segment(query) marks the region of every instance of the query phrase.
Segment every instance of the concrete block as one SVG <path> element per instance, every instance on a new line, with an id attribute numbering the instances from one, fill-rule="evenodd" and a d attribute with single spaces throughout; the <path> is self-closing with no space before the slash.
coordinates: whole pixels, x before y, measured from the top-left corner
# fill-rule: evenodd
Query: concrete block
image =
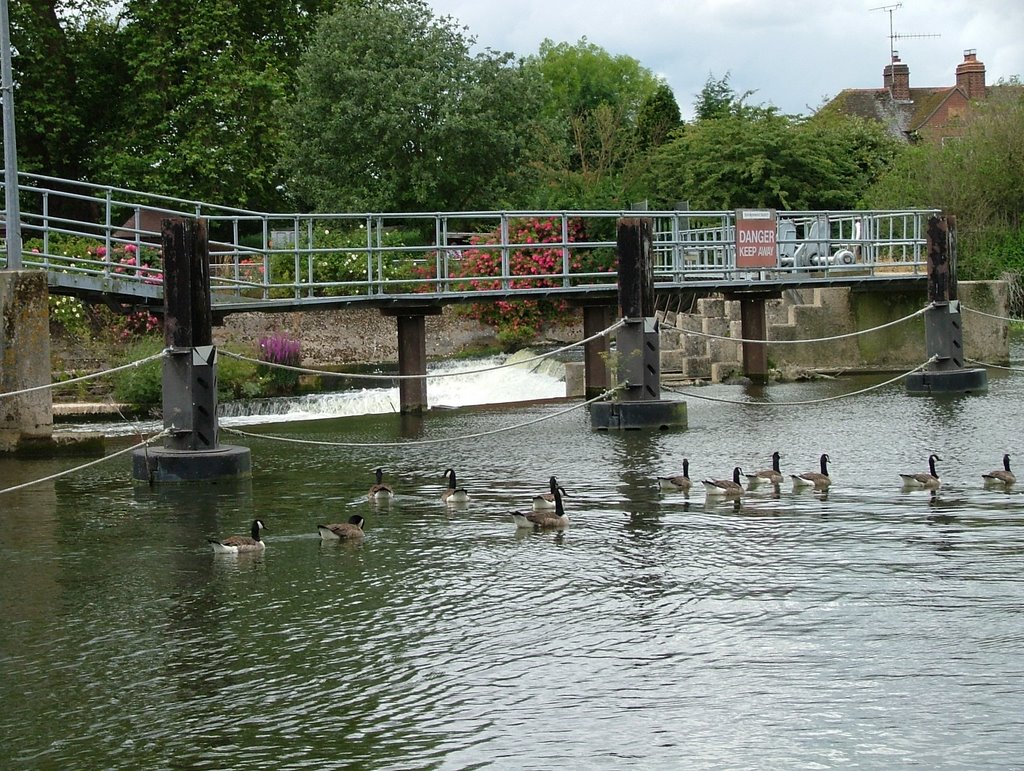
<path id="1" fill-rule="evenodd" d="M 729 323 L 725 318 L 719 317 L 717 318 L 705 318 L 704 320 L 702 332 L 710 335 L 729 336 L 730 332 Z"/>
<path id="2" fill-rule="evenodd" d="M 711 374 L 711 360 L 707 357 L 687 357 L 684 363 L 682 373 L 685 377 L 692 378 L 708 378 Z"/>
<path id="3" fill-rule="evenodd" d="M 705 297 L 699 299 L 697 304 L 698 308 L 698 314 L 705 317 L 718 317 L 720 318 L 725 316 L 725 300 L 721 297 Z"/>

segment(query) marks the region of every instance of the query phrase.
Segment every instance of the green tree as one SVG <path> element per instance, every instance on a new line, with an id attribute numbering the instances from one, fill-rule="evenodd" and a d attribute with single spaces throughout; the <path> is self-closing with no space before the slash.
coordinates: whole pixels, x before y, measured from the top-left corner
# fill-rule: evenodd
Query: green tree
<path id="1" fill-rule="evenodd" d="M 110 115 L 92 166 L 103 180 L 130 187 L 248 207 L 275 208 L 283 202 L 276 166 L 281 147 L 281 126 L 273 105 L 288 95 L 297 59 L 321 3 L 317 0 L 253 0 L 242 5 L 229 0 L 127 0 L 122 11 L 123 24 L 116 39 L 128 75 L 121 91 L 103 100 Z"/>
<path id="2" fill-rule="evenodd" d="M 125 78 L 117 42 L 118 27 L 107 16 L 103 3 L 90 0 L 75 2 L 64 0 L 21 0 L 10 5 L 10 25 L 15 81 L 15 116 L 20 170 L 76 180 L 86 177 L 91 171 L 91 154 L 107 122 L 106 106 L 121 89 Z M 87 203 L 58 197 L 51 204 L 51 215 L 87 216 L 90 208 Z"/>
<path id="3" fill-rule="evenodd" d="M 532 133 L 530 118 L 538 113 L 537 81 L 509 55 L 489 51 L 471 56 L 472 41 L 448 18 L 436 19 L 423 0 L 348 0 L 321 20 L 298 70 L 298 85 L 286 117 L 287 143 L 283 164 L 288 173 L 288 188 L 298 201 L 325 210 L 412 210 L 484 208 L 500 203 L 515 182 L 514 170 L 524 161 Z"/>
<path id="4" fill-rule="evenodd" d="M 966 119 L 961 138 L 940 144 L 921 144 L 908 147 L 900 154 L 892 168 L 864 193 L 865 205 L 881 208 L 938 208 L 957 217 L 960 251 L 960 273 L 963 278 L 992 279 L 1007 271 L 1024 275 L 1024 149 L 1024 87 L 1015 79 L 997 85 L 988 99 L 975 105 L 970 117 Z"/>
<path id="5" fill-rule="evenodd" d="M 527 64 L 540 73 L 546 86 L 543 114 L 546 132 L 537 139 L 543 153 L 536 166 L 538 181 L 532 203 L 538 206 L 587 208 L 594 207 L 618 208 L 627 205 L 637 191 L 623 172 L 645 148 L 638 126 L 645 103 L 653 111 L 658 102 L 652 102 L 660 92 L 660 108 L 670 111 L 671 92 L 663 82 L 632 57 L 611 54 L 583 38 L 574 44 L 543 41 L 538 54 L 529 58 Z M 651 123 L 647 123 L 644 130 L 650 132 L 659 130 Z"/>

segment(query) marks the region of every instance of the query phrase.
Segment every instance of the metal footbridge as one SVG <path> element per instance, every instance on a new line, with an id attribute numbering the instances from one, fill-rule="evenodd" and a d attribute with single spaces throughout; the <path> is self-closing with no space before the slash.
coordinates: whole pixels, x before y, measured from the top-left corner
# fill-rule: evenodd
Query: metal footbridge
<path id="1" fill-rule="evenodd" d="M 77 296 L 87 301 L 158 307 L 162 306 L 161 221 L 170 218 L 202 218 L 208 225 L 213 313 L 220 317 L 232 312 L 316 310 L 349 306 L 417 308 L 455 303 L 525 299 L 567 300 L 576 303 L 613 302 L 616 295 L 615 224 L 622 217 L 649 217 L 655 225 L 652 256 L 657 295 L 701 295 L 715 292 L 769 294 L 793 287 L 861 285 L 865 288 L 925 286 L 927 220 L 936 210 L 868 211 L 506 211 L 378 213 L 265 213 L 25 173 L 19 175 L 23 248 L 22 268 L 46 270 L 51 293 Z M 8 266 L 4 248 L 0 267 Z"/>

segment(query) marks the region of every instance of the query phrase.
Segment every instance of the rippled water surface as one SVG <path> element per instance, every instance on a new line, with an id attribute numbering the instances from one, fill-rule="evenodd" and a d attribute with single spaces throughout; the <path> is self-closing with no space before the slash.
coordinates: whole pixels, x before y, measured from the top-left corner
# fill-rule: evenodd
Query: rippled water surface
<path id="1" fill-rule="evenodd" d="M 342 447 L 231 437 L 253 448 L 252 482 L 183 489 L 132 487 L 127 457 L 0 498 L 0 766 L 7 768 L 890 768 L 1020 768 L 1024 752 L 1024 490 L 986 491 L 980 480 L 1008 451 L 1024 472 L 1024 376 L 991 374 L 989 395 L 940 399 L 908 397 L 898 385 L 847 399 L 808 405 L 743 406 L 691 398 L 688 431 L 594 433 L 585 412 L 557 404 L 437 411 L 419 420 L 390 415 L 272 424 L 247 430 L 320 442 L 407 442 L 401 447 Z M 830 453 L 835 484 L 827 495 L 790 489 L 750 494 L 737 504 L 659 491 L 653 477 L 678 471 L 685 455 L 693 478 L 764 468 L 777 448 L 784 472 L 816 469 L 820 452 Z M 551 473 L 567 488 L 571 526 L 563 533 L 518 533 L 507 515 L 544 489 Z M 773 386 L 763 394 L 725 385 L 698 389 L 700 396 L 793 402 L 852 392 L 873 381 L 846 380 Z M 223 558 L 211 553 L 205 538 L 246 530 L 255 515 L 268 524 L 266 554 Z M 366 515 L 366 541 L 358 547 L 320 543 L 315 525 Z M 925 470 L 928 453 L 938 452 L 944 485 L 937 494 L 901 491 L 897 472 Z M 0 488 L 47 475 L 75 461 L 2 461 Z M 451 465 L 474 498 L 467 508 L 449 511 L 440 503 L 441 473 Z M 378 464 L 398 493 L 391 505 L 372 508 L 364 496 Z M 550 420 L 480 438 L 460 438 L 546 417 Z"/>

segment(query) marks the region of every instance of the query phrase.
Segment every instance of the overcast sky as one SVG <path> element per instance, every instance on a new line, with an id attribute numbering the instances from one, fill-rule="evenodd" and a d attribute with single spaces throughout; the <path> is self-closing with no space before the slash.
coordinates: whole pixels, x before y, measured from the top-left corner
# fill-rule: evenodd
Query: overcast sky
<path id="1" fill-rule="evenodd" d="M 987 83 L 1024 73 L 1024 0 L 905 0 L 898 6 L 877 0 L 578 0 L 427 0 L 437 16 L 454 16 L 477 40 L 478 46 L 525 55 L 536 53 L 543 38 L 573 43 L 584 37 L 611 53 L 631 56 L 669 82 L 685 118 L 692 116 L 692 104 L 710 74 L 719 79 L 727 74 L 736 93 L 755 91 L 749 102 L 775 105 L 784 112 L 807 114 L 844 88 L 879 88 L 890 53 L 890 14 L 878 7 L 891 7 L 895 35 L 938 35 L 897 39 L 893 45 L 909 68 L 911 87 L 954 85 L 956 67 L 966 49 L 974 49 L 987 70 Z"/>

